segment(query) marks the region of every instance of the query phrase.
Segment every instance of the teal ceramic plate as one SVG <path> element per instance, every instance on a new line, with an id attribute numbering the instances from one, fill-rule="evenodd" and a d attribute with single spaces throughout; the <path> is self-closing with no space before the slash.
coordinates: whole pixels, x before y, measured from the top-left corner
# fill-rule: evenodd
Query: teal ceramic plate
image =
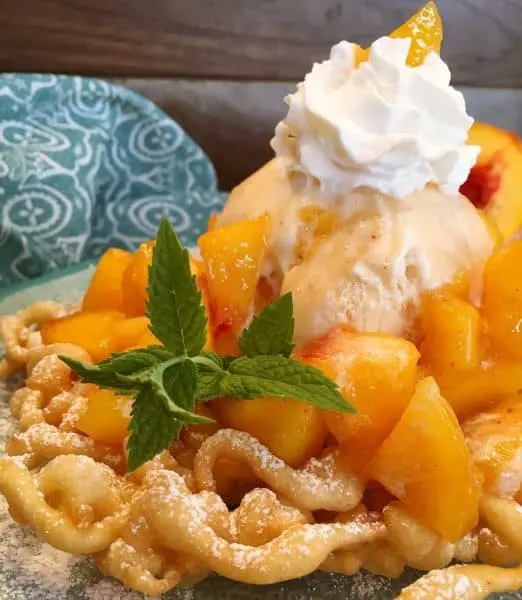
<path id="1" fill-rule="evenodd" d="M 19 526 L 9 517 L 5 501 L 0 499 L 0 600 L 138 600 L 145 597 L 140 594 L 127 590 L 116 580 L 103 578 L 90 560 L 70 556 L 40 542 L 30 530 Z M 391 580 L 361 572 L 351 577 L 320 573 L 298 580 L 262 587 L 239 584 L 214 576 L 193 587 L 174 590 L 163 597 L 172 600 L 304 600 L 320 598 L 324 600 L 351 600 L 390 599 L 396 597 L 402 587 L 412 582 L 419 574 L 409 570 L 398 580 Z M 92 274 L 93 266 L 82 265 L 10 288 L 0 296 L 0 316 L 15 312 L 38 299 L 49 299 L 67 303 L 79 300 Z M 18 382 L 12 381 L 7 384 L 0 381 L 0 446 L 3 447 L 6 439 L 14 425 L 9 416 L 8 398 Z M 522 599 L 522 593 L 497 596 L 499 598 Z"/>

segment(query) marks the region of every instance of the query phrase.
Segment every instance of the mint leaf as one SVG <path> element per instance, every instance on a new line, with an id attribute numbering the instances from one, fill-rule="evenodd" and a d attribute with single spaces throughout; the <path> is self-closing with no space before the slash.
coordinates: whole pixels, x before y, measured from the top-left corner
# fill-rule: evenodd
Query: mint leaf
<path id="1" fill-rule="evenodd" d="M 260 355 L 277 355 L 290 356 L 294 346 L 292 342 L 294 331 L 293 306 L 291 293 L 287 293 L 273 303 L 266 306 L 259 315 L 255 316 L 249 327 L 244 330 L 238 341 L 240 348 L 247 357 L 254 357 Z"/>
<path id="2" fill-rule="evenodd" d="M 163 401 L 171 415 L 187 424 L 208 423 L 213 421 L 205 417 L 194 413 L 197 390 L 197 370 L 195 364 L 190 360 L 186 360 L 176 364 L 165 363 L 153 369 L 150 376 L 150 384 L 155 395 Z"/>
<path id="3" fill-rule="evenodd" d="M 139 388 L 141 383 L 147 380 L 153 367 L 173 358 L 171 354 L 163 348 L 153 346 L 146 349 L 138 349 L 123 353 L 114 354 L 109 358 L 95 365 L 83 363 L 64 356 L 59 357 L 66 364 L 85 382 L 99 385 L 100 387 L 131 392 Z"/>
<path id="4" fill-rule="evenodd" d="M 151 331 L 174 356 L 184 355 L 193 356 L 198 355 L 204 347 L 207 318 L 201 302 L 201 294 L 197 287 L 195 278 L 191 273 L 188 251 L 181 246 L 179 239 L 166 218 L 160 222 L 152 263 L 149 269 L 149 280 L 147 309 L 151 324 Z"/>
<path id="5" fill-rule="evenodd" d="M 160 346 L 152 346 L 148 348 L 137 349 L 122 353 L 114 354 L 109 358 L 98 363 L 97 366 L 100 370 L 116 372 L 123 375 L 135 375 L 139 372 L 173 358 L 173 355 Z"/>
<path id="6" fill-rule="evenodd" d="M 203 351 L 197 361 L 196 361 L 199 367 L 205 368 L 205 364 L 208 364 L 207 369 L 216 370 L 223 370 L 223 358 L 216 353 L 212 351 Z M 209 360 L 201 360 L 201 358 L 207 359 Z M 213 363 L 213 368 L 209 363 Z"/>
<path id="7" fill-rule="evenodd" d="M 173 440 L 178 438 L 184 422 L 173 418 L 163 401 L 155 394 L 149 385 L 140 391 L 135 400 L 132 411 L 132 416 L 129 428 L 131 432 L 128 444 L 128 470 L 133 471 L 165 449 L 169 447 Z"/>
<path id="8" fill-rule="evenodd" d="M 149 381 L 138 394 L 134 403 L 130 425 L 131 435 L 129 442 L 129 470 L 134 470 L 163 450 L 169 447 L 173 440 L 178 438 L 184 425 L 213 422 L 212 419 L 194 413 L 197 388 L 197 374 L 196 367 L 192 361 L 187 359 L 174 364 L 164 363 L 153 368 Z"/>
<path id="9" fill-rule="evenodd" d="M 136 393 L 140 387 L 139 382 L 132 376 L 122 375 L 108 368 L 102 368 L 98 365 L 85 364 L 65 356 L 58 356 L 83 382 L 95 384 L 102 388 L 111 389 L 124 393 Z M 138 370 L 138 374 L 142 372 Z"/>
<path id="10" fill-rule="evenodd" d="M 336 383 L 330 379 L 318 369 L 300 362 L 280 356 L 258 356 L 253 358 L 239 357 L 230 363 L 228 371 L 219 384 L 221 395 L 230 395 L 240 399 L 246 399 L 261 396 L 274 396 L 282 398 L 291 398 L 314 405 L 322 409 L 335 410 L 343 412 L 354 412 L 353 407 L 344 400 Z"/>
<path id="11" fill-rule="evenodd" d="M 197 402 L 207 402 L 216 398 L 226 395 L 221 388 L 221 380 L 227 375 L 225 371 L 221 372 L 210 372 L 200 371 L 198 372 Z"/>

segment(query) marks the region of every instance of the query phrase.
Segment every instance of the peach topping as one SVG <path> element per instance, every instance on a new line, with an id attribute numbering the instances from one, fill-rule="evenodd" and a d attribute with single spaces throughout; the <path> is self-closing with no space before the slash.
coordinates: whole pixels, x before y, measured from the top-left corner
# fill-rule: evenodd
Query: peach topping
<path id="1" fill-rule="evenodd" d="M 443 31 L 441 19 L 435 2 L 430 1 L 402 25 L 388 35 L 392 38 L 411 38 L 411 43 L 410 50 L 407 59 L 407 64 L 413 67 L 421 65 L 429 53 L 433 51 L 440 55 L 440 49 L 443 36 Z M 365 49 L 359 48 L 356 59 L 357 65 L 369 59 L 369 49 Z"/>
<path id="2" fill-rule="evenodd" d="M 355 471 L 387 501 L 398 497 L 421 522 L 452 542 L 461 538 L 477 523 L 482 478 L 488 490 L 498 488 L 504 471 L 522 452 L 522 435 L 516 394 L 522 390 L 522 240 L 497 251 L 486 265 L 482 306 L 478 308 L 467 301 L 468 279 L 465 273 L 454 284 L 424 294 L 422 308 L 422 340 L 417 347 L 405 340 L 375 333 L 358 333 L 341 326 L 296 351 L 293 357 L 319 368 L 337 382 L 347 400 L 358 410 L 356 414 L 326 412 L 291 399 L 261 398 L 240 402 L 226 398 L 215 401 L 210 409 L 221 425 L 249 432 L 289 464 L 296 467 L 322 452 L 327 443 L 337 443 L 347 468 Z M 220 228 L 214 218 L 209 231 L 199 239 L 202 261 L 192 260 L 192 268 L 209 314 L 207 347 L 223 353 L 238 353 L 237 338 L 253 314 L 268 302 L 272 293 L 261 276 L 270 230 L 270 218 L 265 216 Z M 115 352 L 159 343 L 149 330 L 146 312 L 148 273 L 154 242 L 146 242 L 133 254 L 112 248 L 101 258 L 79 313 L 44 323 L 41 332 L 44 343 L 71 342 L 87 350 L 96 362 Z M 516 137 L 491 126 L 474 124 L 468 142 L 482 147 L 477 164 L 460 190 L 482 211 L 505 240 L 522 226 L 522 204 L 517 196 L 522 188 L 522 145 Z M 127 434 L 130 401 L 103 390 L 90 395 L 87 410 L 78 422 L 78 429 L 103 443 L 122 443 Z M 430 51 L 440 52 L 442 26 L 435 2 L 430 2 L 390 36 L 413 39 L 407 62 L 412 68 L 421 64 Z M 302 241 L 302 251 L 310 252 L 335 225 L 329 212 L 306 208 L 300 215 L 311 237 Z M 499 435 L 494 447 L 483 441 L 503 427 L 510 434 L 510 441 Z M 369 49 L 358 49 L 358 63 L 368 59 Z M 476 416 L 484 411 L 495 418 Z"/>

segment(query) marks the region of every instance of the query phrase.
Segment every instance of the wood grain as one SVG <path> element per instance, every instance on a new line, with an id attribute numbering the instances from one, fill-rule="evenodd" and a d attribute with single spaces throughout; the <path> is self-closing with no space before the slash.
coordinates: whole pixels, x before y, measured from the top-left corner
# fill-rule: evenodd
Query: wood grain
<path id="1" fill-rule="evenodd" d="M 190 81 L 182 80 L 172 81 L 140 79 L 128 79 L 118 81 L 148 97 L 175 119 L 206 151 L 216 168 L 222 189 L 229 189 L 247 176 L 270 158 L 272 154 L 269 144 L 275 125 L 285 113 L 284 95 L 296 87 L 292 84 L 251 82 L 247 83 L 224 81 Z M 487 121 L 522 134 L 522 90 L 500 90 L 463 88 L 469 113 L 479 120 Z"/>
<path id="2" fill-rule="evenodd" d="M 264 80 L 293 80 L 301 78 L 313 61 L 324 58 L 332 44 L 344 38 L 365 44 L 395 28 L 422 4 L 420 0 L 2 0 L 0 15 L 0 70 L 58 72 L 114 76 L 155 77 L 189 77 Z M 522 87 L 522 0 L 438 0 L 445 25 L 444 57 L 451 66 L 457 84 L 502 87 Z"/>

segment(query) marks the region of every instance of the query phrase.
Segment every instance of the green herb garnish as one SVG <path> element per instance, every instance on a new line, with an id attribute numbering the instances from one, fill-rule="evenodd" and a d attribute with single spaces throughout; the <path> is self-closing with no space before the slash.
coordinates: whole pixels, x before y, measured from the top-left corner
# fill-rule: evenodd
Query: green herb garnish
<path id="1" fill-rule="evenodd" d="M 60 357 L 83 381 L 135 397 L 130 425 L 128 469 L 134 470 L 166 448 L 178 437 L 184 425 L 212 422 L 209 418 L 195 414 L 195 404 L 226 396 L 242 400 L 266 395 L 293 399 L 311 404 L 323 409 L 352 412 L 354 408 L 344 400 L 336 383 L 315 367 L 291 359 L 294 323 L 291 294 L 287 294 L 263 310 L 242 333 L 238 343 L 245 356 L 237 357 L 221 357 L 204 349 L 207 319 L 195 278 L 191 273 L 188 251 L 182 247 L 177 236 L 167 220 L 163 219 L 160 225 L 149 274 L 148 316 L 151 323 L 150 330 L 163 345 L 116 354 L 96 365 L 85 364 L 67 357 Z"/>

